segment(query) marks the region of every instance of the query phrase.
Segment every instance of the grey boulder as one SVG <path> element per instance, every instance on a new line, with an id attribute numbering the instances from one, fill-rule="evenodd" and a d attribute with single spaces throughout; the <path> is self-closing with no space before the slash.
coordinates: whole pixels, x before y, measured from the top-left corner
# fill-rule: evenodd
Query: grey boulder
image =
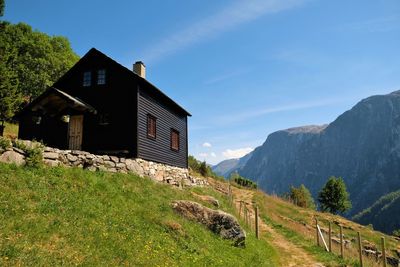
<path id="1" fill-rule="evenodd" d="M 219 234 L 222 238 L 234 240 L 234 246 L 243 247 L 245 246 L 245 241 L 246 235 L 245 231 L 241 228 L 238 222 L 234 216 L 225 212 L 218 210 L 214 210 L 206 207 L 196 202 L 190 201 L 181 200 L 172 202 L 172 207 L 175 211 L 181 215 L 186 218 L 203 224 L 214 233 Z"/>

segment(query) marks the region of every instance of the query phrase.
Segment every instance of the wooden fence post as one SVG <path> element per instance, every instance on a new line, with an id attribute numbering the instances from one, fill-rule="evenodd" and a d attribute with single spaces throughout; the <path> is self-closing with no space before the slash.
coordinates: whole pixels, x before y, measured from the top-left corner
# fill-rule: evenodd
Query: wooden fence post
<path id="1" fill-rule="evenodd" d="M 244 205 L 244 217 L 246 225 L 248 225 L 248 216 L 247 207 L 248 206 Z"/>
<path id="2" fill-rule="evenodd" d="M 341 225 L 339 225 L 340 229 L 340 249 L 341 257 L 344 258 L 344 251 L 343 236 L 343 226 Z"/>
<path id="3" fill-rule="evenodd" d="M 324 247 L 326 250 L 327 251 L 329 251 L 329 249 L 326 243 L 322 232 L 318 224 L 317 226 L 319 235 L 323 243 Z"/>
<path id="4" fill-rule="evenodd" d="M 255 228 L 256 238 L 259 239 L 259 227 L 258 216 L 259 210 L 258 212 L 258 208 L 256 205 L 255 210 Z"/>
<path id="5" fill-rule="evenodd" d="M 317 245 L 320 246 L 319 238 L 318 225 L 318 220 L 319 219 L 315 218 L 315 223 L 316 233 L 316 237 Z"/>
<path id="6" fill-rule="evenodd" d="M 251 230 L 252 230 L 253 226 L 252 228 L 251 217 L 251 211 L 249 208 L 248 213 L 248 224 Z"/>
<path id="7" fill-rule="evenodd" d="M 231 185 L 229 182 L 228 188 L 228 192 L 229 202 L 231 206 L 232 204 L 232 196 Z"/>
<path id="8" fill-rule="evenodd" d="M 360 262 L 360 266 L 362 267 L 364 266 L 363 264 L 362 249 L 361 239 L 360 232 L 357 232 L 358 242 L 359 258 Z"/>
<path id="9" fill-rule="evenodd" d="M 239 220 L 241 218 L 241 214 L 243 202 L 241 199 L 239 207 Z"/>
<path id="10" fill-rule="evenodd" d="M 248 215 L 248 225 L 250 228 L 251 229 L 252 228 L 251 221 L 251 212 L 249 208 L 247 213 Z"/>
<path id="11" fill-rule="evenodd" d="M 329 248 L 329 252 L 332 252 L 332 240 L 331 235 L 332 237 L 332 230 L 331 223 L 329 220 L 329 232 L 328 236 L 329 240 L 328 244 Z"/>
<path id="12" fill-rule="evenodd" d="M 385 238 L 383 237 L 381 237 L 382 251 L 382 256 L 383 266 L 386 267 L 387 265 L 386 257 L 385 244 Z"/>

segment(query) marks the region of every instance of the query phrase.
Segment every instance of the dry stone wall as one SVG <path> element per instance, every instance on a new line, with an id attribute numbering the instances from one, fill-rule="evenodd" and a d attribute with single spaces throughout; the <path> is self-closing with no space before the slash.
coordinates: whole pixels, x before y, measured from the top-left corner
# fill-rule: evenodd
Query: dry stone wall
<path id="1" fill-rule="evenodd" d="M 170 184 L 178 187 L 187 186 L 202 186 L 207 185 L 207 181 L 201 178 L 194 177 L 190 175 L 187 169 L 149 161 L 138 158 L 127 158 L 105 155 L 96 155 L 85 151 L 69 150 L 62 150 L 49 147 L 45 147 L 43 151 L 43 162 L 49 166 L 65 166 L 83 168 L 92 171 L 97 171 L 97 170 L 110 172 L 133 173 L 142 176 L 148 177 L 159 182 Z M 25 152 L 15 147 L 10 147 L 3 151 L 0 150 L 0 162 L 13 163 L 20 165 L 25 165 Z M 19 141 L 30 147 L 35 145 L 30 141 Z"/>

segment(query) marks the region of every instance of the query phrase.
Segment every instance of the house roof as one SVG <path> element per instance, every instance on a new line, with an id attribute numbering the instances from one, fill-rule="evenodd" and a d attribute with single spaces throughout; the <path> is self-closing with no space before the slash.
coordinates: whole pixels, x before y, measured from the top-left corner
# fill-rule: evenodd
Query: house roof
<path id="1" fill-rule="evenodd" d="M 96 53 L 101 55 L 107 58 L 115 63 L 125 70 L 128 73 L 143 83 L 147 85 L 149 89 L 154 91 L 159 94 L 168 102 L 174 106 L 180 111 L 184 113 L 185 115 L 190 116 L 191 116 L 191 114 L 169 97 L 157 87 L 146 79 L 140 76 L 131 70 L 127 68 L 108 56 L 95 48 L 91 48 L 87 54 L 92 53 Z"/>
<path id="2" fill-rule="evenodd" d="M 46 113 L 50 113 L 50 115 L 57 115 L 66 108 L 70 108 L 79 111 L 87 111 L 96 114 L 97 112 L 93 107 L 78 98 L 72 96 L 54 87 L 50 87 L 42 94 L 29 104 L 18 114 L 15 116 L 18 117 L 22 113 L 27 110 L 36 111 L 45 111 Z"/>

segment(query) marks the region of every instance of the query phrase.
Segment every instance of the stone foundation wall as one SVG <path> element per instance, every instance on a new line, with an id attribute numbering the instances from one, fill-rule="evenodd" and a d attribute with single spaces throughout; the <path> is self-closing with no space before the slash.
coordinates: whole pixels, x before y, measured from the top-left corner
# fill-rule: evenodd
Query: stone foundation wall
<path id="1" fill-rule="evenodd" d="M 92 154 L 88 152 L 72 150 L 62 150 L 45 146 L 43 153 L 43 162 L 49 166 L 65 166 L 83 168 L 92 171 L 100 170 L 109 172 L 134 173 L 138 175 L 148 177 L 159 182 L 165 183 L 180 187 L 185 186 L 202 186 L 207 185 L 207 181 L 201 178 L 193 177 L 189 175 L 188 169 L 176 167 L 159 163 L 149 161 L 138 158 L 122 158 L 114 156 Z M 25 162 L 25 152 L 15 147 L 11 147 L 4 151 L 0 151 L 0 162 L 14 163 L 22 166 Z M 29 147 L 35 144 L 29 141 L 19 141 L 24 143 Z"/>

